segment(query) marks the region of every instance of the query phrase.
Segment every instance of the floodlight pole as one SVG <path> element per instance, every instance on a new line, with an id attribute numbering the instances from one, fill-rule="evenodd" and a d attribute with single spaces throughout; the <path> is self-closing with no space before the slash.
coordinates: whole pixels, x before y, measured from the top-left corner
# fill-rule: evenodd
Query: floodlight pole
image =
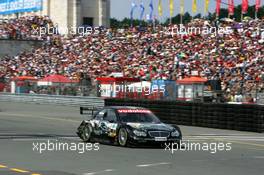
<path id="1" fill-rule="evenodd" d="M 183 24 L 183 15 L 181 13 L 180 18 L 180 24 Z"/>

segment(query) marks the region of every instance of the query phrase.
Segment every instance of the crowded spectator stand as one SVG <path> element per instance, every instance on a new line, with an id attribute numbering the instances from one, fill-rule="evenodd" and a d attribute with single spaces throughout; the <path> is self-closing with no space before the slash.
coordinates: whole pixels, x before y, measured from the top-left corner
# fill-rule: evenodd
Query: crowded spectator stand
<path id="1" fill-rule="evenodd" d="M 43 35 L 44 44 L 43 47 L 33 49 L 15 56 L 6 56 L 0 59 L 0 71 L 4 76 L 7 81 L 15 77 L 23 75 L 36 77 L 40 79 L 52 74 L 60 74 L 72 80 L 79 80 L 80 73 L 89 75 L 93 85 L 97 77 L 107 77 L 113 72 L 123 72 L 123 77 L 136 78 L 152 82 L 154 80 L 167 80 L 174 81 L 183 79 L 192 76 L 191 71 L 197 71 L 201 77 L 210 81 L 215 80 L 221 82 L 221 88 L 225 101 L 232 101 L 235 94 L 250 95 L 257 99 L 256 94 L 264 93 L 264 49 L 263 45 L 264 41 L 264 32 L 260 30 L 264 25 L 264 20 L 260 19 L 255 19 L 245 18 L 242 22 L 230 21 L 219 21 L 217 28 L 225 28 L 229 26 L 230 30 L 222 31 L 222 33 L 195 33 L 175 34 L 170 31 L 180 25 L 171 26 L 165 26 L 157 25 L 153 28 L 152 26 L 143 31 L 139 31 L 137 27 L 125 29 L 102 29 L 99 33 L 93 32 L 87 35 L 76 35 L 66 37 L 62 35 Z M 5 36 L 5 31 L 9 31 L 7 25 L 15 25 L 17 31 L 21 25 L 24 32 L 22 36 L 29 39 L 39 38 L 32 33 L 34 29 L 53 24 L 47 17 L 39 17 L 25 17 L 14 20 L 17 22 L 10 21 L 0 25 L 0 37 Z M 186 28 L 195 27 L 201 29 L 204 27 L 214 28 L 216 24 L 212 21 L 201 19 L 197 19 L 181 26 Z"/>
<path id="2" fill-rule="evenodd" d="M 0 39 L 9 39 L 30 40 L 44 40 L 48 39 L 49 34 L 44 35 L 40 35 L 40 31 L 46 29 L 44 30 L 48 32 L 48 28 L 50 28 L 54 27 L 54 25 L 51 19 L 47 16 L 37 16 L 34 15 L 30 16 L 24 16 L 16 19 L 12 19 L 0 20 Z"/>

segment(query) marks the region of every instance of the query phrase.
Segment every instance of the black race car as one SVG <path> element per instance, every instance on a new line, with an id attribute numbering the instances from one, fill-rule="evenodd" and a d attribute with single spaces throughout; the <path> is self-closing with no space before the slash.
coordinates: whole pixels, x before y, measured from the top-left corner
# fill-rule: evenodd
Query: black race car
<path id="1" fill-rule="evenodd" d="M 121 106 L 111 106 L 109 107 L 105 107 L 99 110 L 95 113 L 94 115 L 92 111 L 92 118 L 88 120 L 84 120 L 78 128 L 77 134 L 83 141 L 87 142 L 92 141 L 99 140 L 99 142 L 104 141 L 110 142 L 114 144 L 118 144 L 122 146 L 133 145 L 142 143 L 147 144 L 159 144 L 169 142 L 179 143 L 182 138 L 181 129 L 177 126 L 172 126 L 161 122 L 150 110 L 143 108 L 139 107 Z M 91 110 L 90 108 L 81 108 L 81 114 L 84 114 L 84 110 Z"/>

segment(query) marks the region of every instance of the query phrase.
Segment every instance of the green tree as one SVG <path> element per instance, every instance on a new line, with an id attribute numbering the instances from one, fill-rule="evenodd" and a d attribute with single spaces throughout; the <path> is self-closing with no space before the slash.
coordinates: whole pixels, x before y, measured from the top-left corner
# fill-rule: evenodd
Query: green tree
<path id="1" fill-rule="evenodd" d="M 129 18 L 125 18 L 122 20 L 121 21 L 114 18 L 111 18 L 110 21 L 111 27 L 114 28 L 127 28 L 131 26 L 131 21 Z M 234 10 L 234 15 L 230 17 L 233 18 L 237 21 L 241 21 L 241 5 L 237 5 Z M 137 19 L 134 19 L 133 22 L 133 26 L 139 26 L 141 23 L 141 26 L 146 26 L 151 25 L 153 24 L 145 21 L 141 21 Z M 244 16 L 248 16 L 252 18 L 255 18 L 255 5 L 251 6 L 249 6 L 248 11 Z M 192 17 L 191 16 L 187 11 L 182 17 L 183 23 L 187 23 L 191 21 Z M 224 8 L 220 9 L 220 14 L 219 19 L 228 17 L 228 9 Z M 181 19 L 181 15 L 179 14 L 175 15 L 177 16 L 172 17 L 172 24 L 180 24 Z M 215 20 L 216 18 L 216 13 L 210 13 L 210 11 L 206 17 L 205 15 L 205 18 L 211 21 Z M 259 10 L 258 14 L 258 18 L 263 18 L 264 16 L 264 6 L 262 6 Z M 161 23 L 157 20 L 155 20 L 156 25 L 157 24 L 168 25 L 170 22 L 170 18 L 167 18 L 165 22 L 163 23 Z M 202 16 L 201 14 L 197 14 L 194 18 L 201 18 Z"/>
<path id="2" fill-rule="evenodd" d="M 198 19 L 202 17 L 202 15 L 200 13 L 198 14 L 193 17 L 194 19 L 198 18 Z"/>

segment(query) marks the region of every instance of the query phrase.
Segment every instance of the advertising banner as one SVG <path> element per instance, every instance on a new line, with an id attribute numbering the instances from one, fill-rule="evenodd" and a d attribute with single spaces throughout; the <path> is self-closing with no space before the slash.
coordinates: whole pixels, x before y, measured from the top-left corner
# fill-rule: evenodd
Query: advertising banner
<path id="1" fill-rule="evenodd" d="M 37 11 L 42 10 L 43 4 L 43 0 L 0 0 L 0 15 L 6 15 L 16 13 L 29 12 L 33 11 Z"/>

